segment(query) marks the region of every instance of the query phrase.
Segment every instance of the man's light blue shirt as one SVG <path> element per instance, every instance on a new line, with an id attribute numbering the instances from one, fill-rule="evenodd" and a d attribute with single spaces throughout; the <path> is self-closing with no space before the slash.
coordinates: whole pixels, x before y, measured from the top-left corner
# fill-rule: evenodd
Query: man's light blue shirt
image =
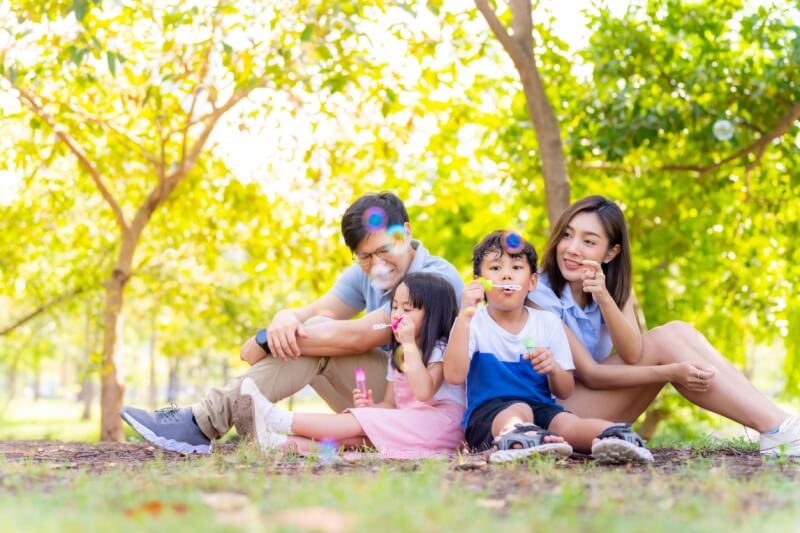
<path id="1" fill-rule="evenodd" d="M 586 348 L 594 359 L 598 362 L 602 361 L 608 357 L 613 347 L 612 341 L 598 304 L 592 299 L 585 308 L 581 308 L 575 301 L 569 286 L 565 285 L 560 298 L 553 292 L 548 278 L 545 273 L 540 273 L 537 288 L 529 294 L 529 298 L 542 308 L 558 315 L 576 337 Z"/>
<path id="2" fill-rule="evenodd" d="M 359 311 L 365 309 L 369 313 L 379 308 L 384 308 L 388 315 L 391 311 L 391 289 L 387 290 L 376 288 L 371 281 L 369 277 L 358 264 L 353 264 L 339 278 L 332 289 L 333 294 L 339 298 L 345 304 Z M 412 240 L 411 245 L 415 253 L 407 273 L 418 272 L 425 272 L 439 275 L 446 279 L 453 287 L 455 291 L 457 302 L 459 302 L 464 283 L 456 269 L 447 261 L 440 257 L 431 255 L 418 240 Z"/>

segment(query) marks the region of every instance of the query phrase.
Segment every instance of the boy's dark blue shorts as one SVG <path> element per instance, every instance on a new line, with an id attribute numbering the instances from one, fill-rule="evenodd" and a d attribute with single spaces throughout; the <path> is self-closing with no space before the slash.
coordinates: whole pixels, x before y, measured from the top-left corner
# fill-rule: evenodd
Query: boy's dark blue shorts
<path id="1" fill-rule="evenodd" d="M 488 401 L 479 406 L 471 415 L 466 427 L 465 436 L 468 445 L 471 450 L 480 452 L 488 449 L 493 446 L 492 424 L 497 415 L 512 404 L 525 403 L 532 409 L 535 424 L 544 429 L 548 429 L 554 417 L 566 409 L 554 403 L 535 402 L 520 398 L 497 398 Z"/>

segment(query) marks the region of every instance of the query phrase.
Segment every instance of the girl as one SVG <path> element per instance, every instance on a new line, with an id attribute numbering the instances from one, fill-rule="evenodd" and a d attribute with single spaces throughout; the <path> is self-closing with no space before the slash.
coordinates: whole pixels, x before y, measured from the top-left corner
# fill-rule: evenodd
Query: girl
<path id="1" fill-rule="evenodd" d="M 346 447 L 372 446 L 385 456 L 392 458 L 416 458 L 454 451 L 464 441 L 460 423 L 464 412 L 465 394 L 463 387 L 443 383 L 443 357 L 445 344 L 456 315 L 457 307 L 454 290 L 446 280 L 433 274 L 419 272 L 407 274 L 392 294 L 391 322 L 394 332 L 391 348 L 394 355 L 388 368 L 386 394 L 381 403 L 373 404 L 370 389 L 365 395 L 357 389 L 353 391 L 354 408 L 339 414 L 318 414 L 292 413 L 272 404 L 258 391 L 253 381 L 246 378 L 241 384 L 241 394 L 253 397 L 248 413 L 235 413 L 234 419 L 251 425 L 262 449 L 290 447 L 302 452 L 312 450 L 314 440 L 331 439 Z"/>
<path id="2" fill-rule="evenodd" d="M 559 315 L 567 326 L 578 379 L 574 394 L 562 404 L 579 416 L 632 422 L 649 406 L 665 383 L 672 383 L 681 394 L 695 404 L 760 431 L 760 453 L 800 455 L 800 416 L 790 416 L 766 398 L 693 327 L 683 322 L 672 322 L 644 333 L 639 330 L 630 297 L 632 282 L 631 252 L 624 215 L 616 204 L 601 196 L 590 196 L 575 203 L 563 213 L 552 230 L 543 258 L 539 285 L 529 296 L 538 305 Z"/>

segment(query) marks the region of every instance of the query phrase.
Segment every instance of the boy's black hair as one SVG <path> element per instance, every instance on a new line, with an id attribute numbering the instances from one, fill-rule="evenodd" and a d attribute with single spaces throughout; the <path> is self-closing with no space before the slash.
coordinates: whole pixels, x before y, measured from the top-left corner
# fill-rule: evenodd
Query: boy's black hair
<path id="1" fill-rule="evenodd" d="M 423 365 L 427 365 L 433 351 L 437 344 L 446 342 L 456 317 L 458 308 L 455 292 L 451 284 L 444 278 L 438 275 L 424 272 L 414 272 L 406 275 L 402 282 L 408 287 L 409 295 L 409 302 L 415 309 L 424 309 L 425 317 L 420 334 L 420 347 Z M 399 344 L 393 335 L 391 345 L 392 354 L 394 354 Z M 395 357 L 391 357 L 391 363 L 394 368 L 402 372 Z M 391 301 L 394 302 L 395 295 L 397 288 L 392 290 Z"/>
<path id="2" fill-rule="evenodd" d="M 341 231 L 346 244 L 353 253 L 359 243 L 367 236 L 369 229 L 365 226 L 364 219 L 365 212 L 373 206 L 382 209 L 385 214 L 385 219 L 381 225 L 386 228 L 395 225 L 402 225 L 410 220 L 402 201 L 394 194 L 390 192 L 380 192 L 378 193 L 370 193 L 363 195 L 347 208 L 341 220 Z"/>
<path id="3" fill-rule="evenodd" d="M 480 266 L 482 261 L 488 254 L 494 254 L 499 252 L 500 256 L 507 254 L 513 258 L 522 258 L 526 259 L 531 269 L 531 273 L 537 273 L 537 254 L 533 246 L 516 232 L 498 230 L 489 234 L 479 243 L 473 249 L 473 273 L 477 276 L 481 276 Z"/>

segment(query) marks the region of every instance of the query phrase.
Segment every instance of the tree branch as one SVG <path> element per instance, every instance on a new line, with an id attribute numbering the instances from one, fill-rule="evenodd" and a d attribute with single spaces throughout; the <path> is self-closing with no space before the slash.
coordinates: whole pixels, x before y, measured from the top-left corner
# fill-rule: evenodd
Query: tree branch
<path id="1" fill-rule="evenodd" d="M 147 161 L 154 165 L 158 166 L 158 160 L 155 155 L 144 147 L 141 141 L 133 137 L 129 134 L 119 129 L 105 119 L 92 114 L 68 102 L 58 102 L 65 106 L 70 110 L 80 116 L 116 134 L 126 141 L 131 147 L 136 148 Z"/>
<path id="2" fill-rule="evenodd" d="M 800 120 L 800 104 L 794 103 L 790 109 L 779 120 L 772 129 L 764 133 L 753 142 L 737 150 L 728 156 L 716 162 L 704 165 L 698 164 L 668 164 L 651 169 L 657 171 L 692 172 L 701 177 L 717 170 L 728 163 L 755 153 L 755 159 L 745 165 L 748 173 L 758 166 L 766 150 L 771 142 L 789 131 L 797 120 Z M 589 162 L 575 161 L 575 165 L 581 168 L 607 170 L 629 174 L 641 175 L 643 171 L 640 166 L 632 166 L 618 165 L 599 161 Z"/>
<path id="3" fill-rule="evenodd" d="M 52 307 L 83 292 L 84 288 L 77 288 L 79 289 L 74 289 L 60 295 L 13 322 L 9 325 L 0 330 L 0 336 L 5 336 L 17 328 L 23 325 L 37 316 L 43 313 Z"/>
<path id="4" fill-rule="evenodd" d="M 85 151 L 70 134 L 66 132 L 38 102 L 36 96 L 25 89 L 12 84 L 17 89 L 24 104 L 38 116 L 48 123 L 58 137 L 78 159 L 82 166 L 86 169 L 98 188 L 103 198 L 112 210 L 118 224 L 123 231 L 127 231 L 129 226 L 119 205 L 107 187 L 98 169 L 90 159 Z"/>

